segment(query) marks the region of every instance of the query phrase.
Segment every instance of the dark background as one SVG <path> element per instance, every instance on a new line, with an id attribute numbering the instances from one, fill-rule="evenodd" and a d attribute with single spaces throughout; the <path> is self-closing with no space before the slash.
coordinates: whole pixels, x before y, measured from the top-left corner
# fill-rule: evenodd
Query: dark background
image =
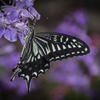
<path id="1" fill-rule="evenodd" d="M 84 8 L 86 11 L 88 18 L 88 24 L 87 22 L 88 30 L 88 34 L 90 35 L 94 33 L 98 33 L 96 34 L 100 35 L 100 1 L 98 0 L 35 0 L 34 5 L 34 7 L 38 12 L 41 16 L 41 18 L 38 22 L 37 20 L 35 31 L 37 32 L 48 31 L 52 31 L 62 20 L 66 14 L 70 14 L 72 12 L 76 9 L 80 8 Z M 45 85 L 47 84 L 43 82 L 45 81 L 41 81 L 42 84 L 45 84 L 40 89 L 34 90 L 30 93 L 23 96 L 21 96 L 15 95 L 15 90 L 8 90 L 4 92 L 1 92 L 1 98 L 0 100 L 8 100 L 6 99 L 13 100 L 53 100 L 48 97 L 49 91 L 45 91 Z M 67 92 L 63 100 L 100 100 L 100 85 L 97 84 L 100 84 L 100 76 L 99 79 L 97 77 L 95 78 L 96 82 L 94 82 L 94 87 L 95 85 L 94 93 L 95 91 L 93 98 L 89 98 L 84 94 L 79 94 L 76 92 L 71 91 Z M 18 40 L 15 44 L 17 48 L 17 51 L 21 51 L 22 47 L 21 43 Z M 42 23 L 41 22 L 47 18 L 47 17 L 51 17 L 49 19 Z M 53 84 L 53 86 L 57 86 L 55 85 Z M 41 23 L 40 25 L 37 24 Z M 1 3 L 0 3 L 1 5 L 3 4 Z M 70 90 L 69 87 L 68 90 Z M 56 99 L 59 100 L 61 99 Z"/>

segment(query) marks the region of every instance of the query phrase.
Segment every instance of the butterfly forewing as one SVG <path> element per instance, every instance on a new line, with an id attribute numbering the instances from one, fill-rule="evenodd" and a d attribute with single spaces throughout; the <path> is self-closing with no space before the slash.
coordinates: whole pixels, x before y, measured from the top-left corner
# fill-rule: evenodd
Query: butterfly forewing
<path id="1" fill-rule="evenodd" d="M 37 33 L 35 36 L 37 43 L 43 52 L 47 61 L 52 61 L 61 60 L 66 58 L 75 56 L 84 55 L 90 52 L 89 48 L 86 43 L 85 43 L 81 40 L 75 37 L 63 34 L 57 33 L 51 33 L 48 32 L 44 33 Z"/>

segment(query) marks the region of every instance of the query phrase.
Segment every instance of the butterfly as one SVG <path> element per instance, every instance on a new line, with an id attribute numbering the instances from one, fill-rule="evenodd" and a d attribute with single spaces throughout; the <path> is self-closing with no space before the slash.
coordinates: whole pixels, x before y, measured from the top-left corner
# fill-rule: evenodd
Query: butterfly
<path id="1" fill-rule="evenodd" d="M 30 87 L 30 85 L 32 78 L 36 78 L 40 75 L 38 74 L 44 74 L 47 69 L 49 69 L 50 65 L 50 62 L 58 60 L 67 59 L 68 57 L 79 56 L 85 55 L 89 53 L 90 51 L 90 50 L 87 44 L 81 40 L 75 37 L 69 35 L 61 34 L 63 33 L 48 32 L 34 33 L 34 28 L 36 21 L 36 17 L 33 24 L 33 26 L 29 26 L 29 30 L 25 37 L 25 42 L 23 46 L 23 48 L 21 54 L 20 60 L 16 66 L 12 69 L 13 73 L 12 78 L 11 76 L 11 81 L 13 81 L 15 77 L 15 75 L 18 71 L 18 76 L 26 80 L 27 85 L 27 89 L 29 93 Z"/>

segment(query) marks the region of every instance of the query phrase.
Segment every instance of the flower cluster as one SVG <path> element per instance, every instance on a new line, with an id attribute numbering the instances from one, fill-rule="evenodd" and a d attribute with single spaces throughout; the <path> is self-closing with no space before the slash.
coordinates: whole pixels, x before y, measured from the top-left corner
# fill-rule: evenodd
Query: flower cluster
<path id="1" fill-rule="evenodd" d="M 21 79 L 20 80 L 16 74 L 16 80 L 13 82 L 10 81 L 11 73 L 12 68 L 18 63 L 20 57 L 20 53 L 16 51 L 15 50 L 15 45 L 8 43 L 7 42 L 7 41 L 2 38 L 1 37 L 4 35 L 5 38 L 10 41 L 13 42 L 17 40 L 17 36 L 18 36 L 22 44 L 24 43 L 24 35 L 26 35 L 28 28 L 28 24 L 27 26 L 28 20 L 29 17 L 32 21 L 33 20 L 35 16 L 36 17 L 38 16 L 37 20 L 41 19 L 40 18 L 40 14 L 33 8 L 34 0 L 12 0 L 12 4 L 11 4 L 11 0 L 9 0 L 9 3 L 10 5 L 7 5 L 4 1 L 0 0 L 1 1 L 6 5 L 2 6 L 1 5 L 0 15 L 0 47 L 0 83 L 1 81 L 0 88 L 2 83 L 2 87 L 1 92 L 8 89 L 16 89 L 16 93 L 20 95 L 27 93 L 26 86 L 25 82 Z M 31 91 L 32 89 L 33 88 L 38 88 L 38 82 L 34 80 L 35 81 L 31 83 Z"/>
<path id="2" fill-rule="evenodd" d="M 1 0 L 5 5 L 3 6 L 1 6 L 0 15 L 0 38 L 4 35 L 5 38 L 10 41 L 13 42 L 17 40 L 17 36 L 18 36 L 22 44 L 24 43 L 24 41 L 23 36 L 26 35 L 28 28 L 27 23 L 28 25 L 28 18 L 32 19 L 33 21 L 34 17 L 38 16 L 37 20 L 41 19 L 40 18 L 40 15 L 35 9 L 33 6 L 34 2 L 34 0 L 12 0 L 12 5 L 8 5 Z M 11 3 L 11 0 L 8 2 Z"/>
<path id="3" fill-rule="evenodd" d="M 90 53 L 87 55 L 78 57 L 68 58 L 70 59 L 54 62 L 53 61 L 52 66 L 49 72 L 50 72 L 49 76 L 51 80 L 62 83 L 69 85 L 70 85 L 74 88 L 78 90 L 83 90 L 85 91 L 89 89 L 90 87 L 91 80 L 92 76 L 96 76 L 99 75 L 99 71 L 100 71 L 98 64 L 98 60 L 96 59 L 96 55 L 98 51 L 97 51 L 96 47 L 95 47 L 91 44 L 91 40 L 89 36 L 87 34 L 87 24 L 86 26 L 87 21 L 87 17 L 85 11 L 81 9 L 76 10 L 76 11 L 71 13 L 71 15 L 68 15 L 64 17 L 64 19 L 58 26 L 54 31 L 59 32 L 57 33 L 62 33 L 74 36 L 79 38 L 85 42 L 87 43 L 90 48 Z"/>

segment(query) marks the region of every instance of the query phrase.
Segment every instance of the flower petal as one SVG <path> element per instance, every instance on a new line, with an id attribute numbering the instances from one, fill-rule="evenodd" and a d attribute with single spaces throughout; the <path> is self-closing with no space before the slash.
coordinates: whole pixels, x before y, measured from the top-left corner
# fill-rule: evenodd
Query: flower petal
<path id="1" fill-rule="evenodd" d="M 10 18 L 8 19 L 12 21 L 18 18 L 19 14 L 17 10 L 12 11 L 7 17 Z"/>
<path id="2" fill-rule="evenodd" d="M 17 34 L 8 29 L 6 29 L 4 35 L 5 38 L 12 42 L 16 41 L 17 39 Z"/>
<path id="3" fill-rule="evenodd" d="M 11 5 L 6 5 L 8 6 L 1 6 L 1 8 L 3 11 L 9 13 L 7 12 L 12 12 L 12 11 L 17 9 L 15 7 Z"/>
<path id="4" fill-rule="evenodd" d="M 21 16 L 24 17 L 34 19 L 34 17 L 25 9 L 21 9 L 22 13 L 21 11 Z"/>
<path id="5" fill-rule="evenodd" d="M 23 33 L 27 31 L 25 30 L 28 30 L 28 26 L 24 24 L 26 23 L 22 22 L 19 22 L 21 23 L 15 23 L 15 27 L 17 27 L 18 31 Z"/>
<path id="6" fill-rule="evenodd" d="M 0 13 L 0 17 L 2 17 L 4 15 L 1 11 Z"/>
<path id="7" fill-rule="evenodd" d="M 34 0 L 26 0 L 25 3 L 28 7 L 31 6 L 33 6 L 34 2 Z"/>
<path id="8" fill-rule="evenodd" d="M 16 4 L 17 9 L 22 9 L 25 5 L 25 3 L 20 1 L 17 1 Z"/>
<path id="9" fill-rule="evenodd" d="M 22 44 L 24 44 L 24 36 L 22 34 L 18 34 L 18 36 Z"/>
<path id="10" fill-rule="evenodd" d="M 1 38 L 5 31 L 5 30 L 4 26 L 2 29 L 0 26 L 0 38 Z"/>
<path id="11" fill-rule="evenodd" d="M 40 14 L 35 10 L 36 9 L 30 6 L 28 9 L 31 14 L 36 17 L 38 15 L 37 21 L 38 20 L 40 19 Z"/>
<path id="12" fill-rule="evenodd" d="M 10 23 L 7 19 L 6 17 L 2 17 L 1 19 L 0 17 L 0 26 L 2 27 L 6 27 L 6 24 L 10 24 Z"/>

